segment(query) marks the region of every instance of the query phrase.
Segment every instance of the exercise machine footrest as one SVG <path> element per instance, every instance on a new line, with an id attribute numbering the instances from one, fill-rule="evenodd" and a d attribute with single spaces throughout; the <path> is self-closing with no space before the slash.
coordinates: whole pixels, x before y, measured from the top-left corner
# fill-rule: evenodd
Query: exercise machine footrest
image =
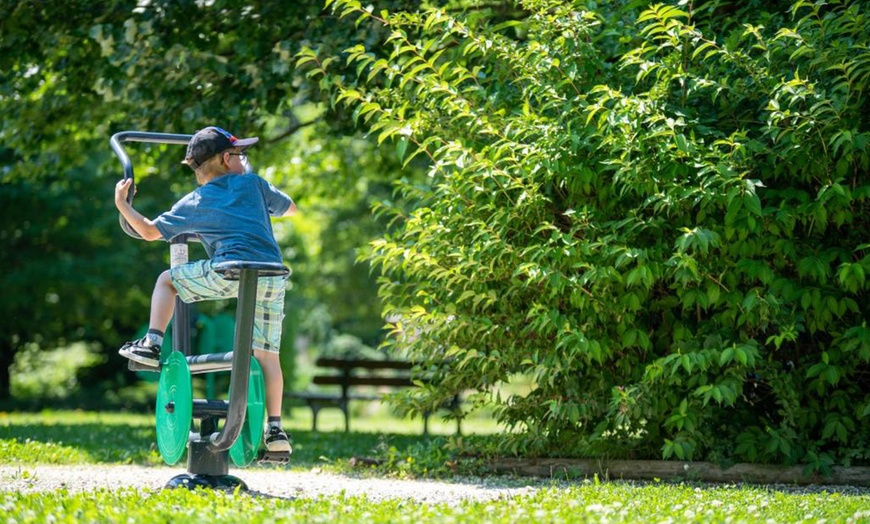
<path id="1" fill-rule="evenodd" d="M 288 464 L 290 460 L 290 452 L 284 451 L 273 451 L 261 450 L 257 459 L 258 463 Z"/>
<path id="2" fill-rule="evenodd" d="M 161 369 L 159 366 L 154 366 L 143 364 L 139 362 L 132 360 L 128 360 L 128 370 L 136 372 L 142 371 L 159 373 Z"/>

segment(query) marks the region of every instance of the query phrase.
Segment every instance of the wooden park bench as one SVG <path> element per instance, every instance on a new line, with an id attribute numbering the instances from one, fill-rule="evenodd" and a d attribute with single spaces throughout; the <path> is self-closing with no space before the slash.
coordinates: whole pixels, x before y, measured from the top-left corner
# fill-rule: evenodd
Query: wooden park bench
<path id="1" fill-rule="evenodd" d="M 314 362 L 319 371 L 312 379 L 313 385 L 337 388 L 334 392 L 314 391 L 289 392 L 285 394 L 285 399 L 303 401 L 312 411 L 312 430 L 316 432 L 319 411 L 324 408 L 339 408 L 344 415 L 346 433 L 350 428 L 350 414 L 349 405 L 350 401 L 380 401 L 385 395 L 383 389 L 393 390 L 417 386 L 411 381 L 412 362 L 397 360 L 352 359 L 321 357 Z M 461 401 L 457 394 L 449 404 L 441 408 L 447 410 L 457 410 Z M 424 425 L 423 434 L 428 435 L 430 413 L 423 413 Z M 461 422 L 457 419 L 457 433 L 459 435 Z"/>

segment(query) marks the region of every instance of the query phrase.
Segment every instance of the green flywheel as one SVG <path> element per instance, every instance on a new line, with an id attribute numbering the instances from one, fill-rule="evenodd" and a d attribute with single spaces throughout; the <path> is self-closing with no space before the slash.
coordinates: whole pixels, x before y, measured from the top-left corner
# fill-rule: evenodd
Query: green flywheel
<path id="1" fill-rule="evenodd" d="M 265 389 L 262 368 L 256 359 L 252 357 L 251 362 L 249 380 L 247 410 L 241 433 L 229 450 L 230 458 L 237 467 L 244 467 L 251 463 L 257 455 L 262 441 L 265 418 Z"/>
<path id="2" fill-rule="evenodd" d="M 159 382 L 155 409 L 156 415 L 156 422 L 157 444 L 161 456 L 168 465 L 175 465 L 183 455 L 188 442 L 192 420 L 193 402 L 191 375 L 185 355 L 175 350 L 162 365 Z"/>

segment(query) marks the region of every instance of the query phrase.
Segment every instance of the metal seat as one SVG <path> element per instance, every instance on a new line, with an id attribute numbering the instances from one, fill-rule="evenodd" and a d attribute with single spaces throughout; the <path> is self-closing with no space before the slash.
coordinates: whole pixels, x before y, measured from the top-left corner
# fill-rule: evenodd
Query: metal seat
<path id="1" fill-rule="evenodd" d="M 258 273 L 258 277 L 263 277 L 284 276 L 289 274 L 290 270 L 281 263 L 255 262 L 251 261 L 225 261 L 214 265 L 214 269 L 224 278 L 228 280 L 239 280 L 242 271 L 248 269 L 256 270 Z"/>

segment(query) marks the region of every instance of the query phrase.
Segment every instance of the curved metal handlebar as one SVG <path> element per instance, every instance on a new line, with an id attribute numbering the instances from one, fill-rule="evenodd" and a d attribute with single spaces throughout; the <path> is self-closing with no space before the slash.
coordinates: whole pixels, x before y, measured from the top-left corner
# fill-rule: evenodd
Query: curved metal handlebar
<path id="1" fill-rule="evenodd" d="M 111 137 L 110 142 L 111 147 L 122 163 L 124 179 L 132 179 L 133 183 L 127 197 L 128 202 L 132 204 L 135 188 L 135 181 L 132 163 L 122 144 L 125 142 L 144 142 L 149 143 L 187 145 L 193 135 L 135 131 L 123 131 L 115 134 Z M 142 238 L 132 227 L 123 216 L 119 216 L 120 224 L 125 233 L 134 238 L 140 239 Z"/>

